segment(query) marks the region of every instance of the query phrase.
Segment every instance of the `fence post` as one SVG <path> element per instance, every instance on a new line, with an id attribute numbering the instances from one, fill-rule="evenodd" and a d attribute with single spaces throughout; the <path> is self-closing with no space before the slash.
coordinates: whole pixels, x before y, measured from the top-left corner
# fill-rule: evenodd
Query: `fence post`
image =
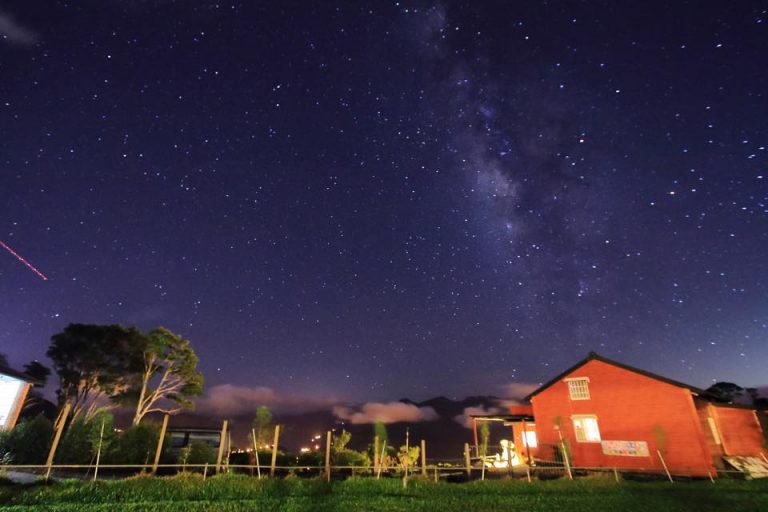
<path id="1" fill-rule="evenodd" d="M 216 472 L 218 473 L 220 469 L 226 438 L 227 428 L 228 424 L 228 420 L 224 420 L 222 426 L 220 437 L 220 441 L 217 455 L 216 468 Z"/>
<path id="2" fill-rule="evenodd" d="M 426 442 L 422 438 L 421 443 L 421 473 L 423 477 L 427 477 L 426 455 Z"/>
<path id="3" fill-rule="evenodd" d="M 256 466 L 257 472 L 257 478 L 259 479 L 261 478 L 260 465 L 258 453 L 257 439 L 256 438 L 255 429 L 252 428 L 252 433 L 254 449 Z"/>
<path id="4" fill-rule="evenodd" d="M 105 425 L 105 421 L 103 418 L 102 421 L 99 440 L 96 457 L 95 468 L 93 480 L 95 482 L 97 478 L 99 468 L 101 448 L 102 448 L 103 437 Z"/>
<path id="5" fill-rule="evenodd" d="M 465 442 L 464 447 L 465 466 L 467 477 L 469 480 L 471 477 L 471 462 L 470 457 L 469 444 Z"/>
<path id="6" fill-rule="evenodd" d="M 374 454 L 373 469 L 373 473 L 375 474 L 379 465 L 379 454 L 378 450 L 379 444 L 379 438 L 378 436 L 374 436 Z"/>
<path id="7" fill-rule="evenodd" d="M 152 474 L 156 474 L 161 454 L 169 418 L 169 414 L 164 414 L 163 420 L 160 432 L 157 446 L 153 464 L 152 469 Z"/>
<path id="8" fill-rule="evenodd" d="M 662 455 L 660 451 L 657 448 L 657 453 L 662 463 L 664 469 L 667 475 L 670 482 L 674 482 L 669 471 Z"/>
<path id="9" fill-rule="evenodd" d="M 276 467 L 276 462 L 278 447 L 280 426 L 279 424 L 275 425 L 273 445 L 272 456 L 271 461 L 270 472 L 270 476 L 274 478 Z"/>
<path id="10" fill-rule="evenodd" d="M 326 439 L 325 462 L 325 466 L 326 480 L 330 483 L 331 471 L 330 453 L 331 447 L 331 431 L 327 431 Z"/>
<path id="11" fill-rule="evenodd" d="M 50 475 L 55 455 L 71 406 L 71 404 L 67 402 L 64 406 L 59 416 L 56 426 L 56 431 L 48 456 L 46 463 L 46 473 L 45 480 L 47 481 Z"/>
<path id="12" fill-rule="evenodd" d="M 570 480 L 573 480 L 573 477 L 570 465 L 569 455 L 567 451 L 566 452 L 566 447 L 564 442 L 561 437 L 561 446 L 563 458 L 565 464 L 566 472 Z"/>

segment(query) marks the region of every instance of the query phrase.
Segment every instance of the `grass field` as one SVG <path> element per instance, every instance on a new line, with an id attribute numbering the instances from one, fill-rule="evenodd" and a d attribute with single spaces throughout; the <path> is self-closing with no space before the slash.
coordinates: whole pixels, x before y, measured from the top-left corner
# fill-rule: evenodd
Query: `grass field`
<path id="1" fill-rule="evenodd" d="M 321 480 L 259 480 L 245 476 L 227 475 L 211 478 L 204 482 L 199 476 L 189 475 L 169 478 L 140 477 L 126 480 L 97 482 L 63 481 L 52 484 L 0 484 L 0 511 L 72 511 L 82 512 L 119 510 L 136 511 L 338 511 L 495 511 L 499 510 L 585 512 L 612 510 L 665 512 L 671 511 L 711 512 L 768 511 L 768 481 L 735 481 L 662 483 L 658 482 L 614 482 L 612 478 L 587 478 L 575 481 L 492 481 L 458 484 L 411 480 L 406 490 L 398 479 L 352 479 L 328 484 Z"/>

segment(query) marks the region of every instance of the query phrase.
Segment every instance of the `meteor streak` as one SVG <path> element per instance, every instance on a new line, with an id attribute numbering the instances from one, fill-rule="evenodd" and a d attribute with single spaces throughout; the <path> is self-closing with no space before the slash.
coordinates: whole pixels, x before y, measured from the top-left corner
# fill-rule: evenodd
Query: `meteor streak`
<path id="1" fill-rule="evenodd" d="M 17 253 L 10 247 L 1 240 L 0 241 L 0 245 L 4 248 L 25 265 L 32 271 L 42 279 L 47 281 L 49 279 L 41 272 L 25 259 Z"/>

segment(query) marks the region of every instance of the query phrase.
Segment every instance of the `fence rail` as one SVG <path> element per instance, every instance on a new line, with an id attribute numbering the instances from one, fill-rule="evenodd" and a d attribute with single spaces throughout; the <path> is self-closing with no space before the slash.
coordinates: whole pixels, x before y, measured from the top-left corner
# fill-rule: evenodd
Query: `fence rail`
<path id="1" fill-rule="evenodd" d="M 151 474 L 154 467 L 164 475 L 194 472 L 201 473 L 206 477 L 217 473 L 235 473 L 249 475 L 260 478 L 270 478 L 270 466 L 222 463 L 218 472 L 215 464 L 146 464 L 55 464 L 50 466 L 43 464 L 0 464 L 0 477 L 16 479 L 25 474 L 28 480 L 34 477 L 47 478 L 49 469 L 51 478 L 70 478 L 111 480 L 141 474 Z M 435 480 L 445 480 L 464 481 L 501 478 L 536 479 L 569 478 L 567 467 L 550 462 L 533 466 L 516 466 L 500 469 L 461 466 L 440 462 L 409 468 L 409 476 Z M 289 474 L 309 477 L 327 476 L 330 468 L 330 478 L 335 479 L 345 478 L 350 476 L 374 478 L 403 477 L 404 469 L 400 467 L 387 467 L 379 471 L 372 466 L 358 466 L 284 465 L 275 467 L 275 478 L 281 478 Z M 615 477 L 616 481 L 629 476 L 641 476 L 666 479 L 666 475 L 653 468 L 589 467 L 571 466 L 570 471 L 572 478 L 577 479 L 601 474 Z M 709 477 L 714 481 L 714 477 L 744 477 L 744 473 L 736 470 L 719 470 Z M 672 472 L 673 476 L 679 480 L 685 471 Z"/>

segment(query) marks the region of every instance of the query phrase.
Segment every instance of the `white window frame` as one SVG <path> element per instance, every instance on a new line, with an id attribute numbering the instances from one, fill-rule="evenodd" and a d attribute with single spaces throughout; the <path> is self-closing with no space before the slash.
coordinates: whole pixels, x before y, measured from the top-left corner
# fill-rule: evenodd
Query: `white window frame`
<path id="1" fill-rule="evenodd" d="M 571 416 L 576 441 L 580 443 L 600 443 L 602 440 L 599 427 L 598 418 L 596 415 L 587 414 L 583 415 L 575 415 Z M 586 426 L 586 421 L 593 420 L 593 424 L 594 430 Z"/>
<path id="2" fill-rule="evenodd" d="M 576 378 L 568 378 L 564 380 L 568 386 L 569 396 L 571 400 L 588 400 L 591 398 L 589 386 L 589 377 L 578 377 Z"/>

